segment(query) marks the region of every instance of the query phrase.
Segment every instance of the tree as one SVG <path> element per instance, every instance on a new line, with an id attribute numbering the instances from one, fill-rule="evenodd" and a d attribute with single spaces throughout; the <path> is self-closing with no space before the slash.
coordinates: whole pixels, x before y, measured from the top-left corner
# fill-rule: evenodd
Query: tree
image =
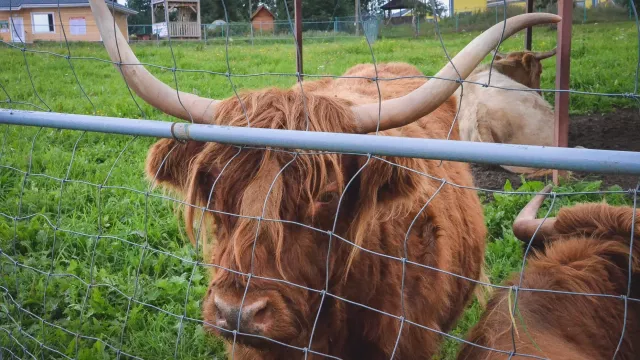
<path id="1" fill-rule="evenodd" d="M 438 0 L 405 0 L 404 3 L 405 6 L 412 9 L 412 26 L 414 30 L 414 36 L 418 37 L 418 19 L 423 18 L 427 15 L 441 17 L 445 11 L 444 4 Z"/>
<path id="2" fill-rule="evenodd" d="M 633 10 L 631 6 L 632 2 L 628 0 L 614 0 L 614 3 L 619 6 L 622 6 L 630 10 L 630 11 L 634 11 Z M 633 3 L 635 7 L 636 11 L 640 12 L 640 0 L 633 0 Z"/>
<path id="3" fill-rule="evenodd" d="M 426 7 L 425 12 L 426 10 L 426 15 L 436 16 L 439 18 L 443 16 L 446 10 L 444 3 L 438 0 L 427 0 Z M 435 3 L 435 8 L 434 6 Z"/>
<path id="4" fill-rule="evenodd" d="M 353 2 L 342 0 L 326 0 L 322 1 L 314 0 L 302 0 L 302 9 L 303 19 L 307 20 L 316 19 L 320 19 L 325 20 L 343 16 L 353 15 L 354 11 L 353 6 Z M 275 17 L 279 20 L 287 20 L 289 16 L 293 22 L 294 15 L 294 0 L 286 0 L 286 6 L 284 0 L 267 0 L 262 2 L 273 12 Z"/>
<path id="5" fill-rule="evenodd" d="M 224 3 L 220 0 L 200 0 L 201 14 L 201 20 L 203 24 L 209 24 L 216 20 L 224 20 L 229 22 L 248 21 L 249 17 L 248 1 L 233 1 L 225 0 Z M 224 13 L 226 8 L 226 14 Z"/>
<path id="6" fill-rule="evenodd" d="M 128 23 L 132 25 L 147 25 L 151 24 L 151 4 L 150 0 L 127 0 L 127 7 L 132 9 L 138 11 L 138 14 L 129 16 Z"/>

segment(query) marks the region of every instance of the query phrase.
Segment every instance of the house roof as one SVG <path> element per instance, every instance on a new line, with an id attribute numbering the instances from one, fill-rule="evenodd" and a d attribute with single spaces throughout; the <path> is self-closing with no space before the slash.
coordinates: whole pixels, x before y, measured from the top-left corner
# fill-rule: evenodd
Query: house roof
<path id="1" fill-rule="evenodd" d="M 403 0 L 392 0 L 387 3 L 381 6 L 381 9 L 384 10 L 405 9 L 410 8 L 412 7 L 410 6 L 405 5 Z"/>
<path id="2" fill-rule="evenodd" d="M 275 18 L 275 17 L 271 11 L 265 6 L 264 5 L 260 5 L 254 12 L 251 16 L 250 20 L 254 20 L 253 19 L 260 11 L 264 9 L 265 10 L 273 17 Z M 4 1 L 2 0 L 0 0 L 0 1 Z"/>
<path id="3" fill-rule="evenodd" d="M 10 10 L 15 11 L 28 8 L 57 8 L 58 6 L 63 7 L 89 7 L 89 0 L 0 0 L 0 11 L 8 11 Z M 115 3 L 112 1 L 106 0 L 107 4 L 111 6 L 114 5 L 116 10 L 128 14 L 137 14 L 138 12 L 121 4 Z"/>

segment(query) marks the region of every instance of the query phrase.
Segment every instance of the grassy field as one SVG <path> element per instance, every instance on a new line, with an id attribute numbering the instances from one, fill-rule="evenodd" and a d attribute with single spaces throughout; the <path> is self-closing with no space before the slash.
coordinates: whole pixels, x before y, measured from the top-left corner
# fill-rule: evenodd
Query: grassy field
<path id="1" fill-rule="evenodd" d="M 3 126 L 0 135 L 0 286 L 3 296 L 0 307 L 0 353 L 21 358 L 38 357 L 61 358 L 56 352 L 80 359 L 98 359 L 129 355 L 145 358 L 170 358 L 191 359 L 225 357 L 220 341 L 204 335 L 200 321 L 200 308 L 208 280 L 205 268 L 192 265 L 196 257 L 176 216 L 177 204 L 155 191 L 147 195 L 148 185 L 143 176 L 144 156 L 153 139 L 59 130 Z M 157 119 L 169 119 L 135 97 L 133 101 L 115 67 L 94 58 L 108 59 L 103 47 L 93 44 L 70 44 L 73 72 L 66 58 L 43 53 L 22 52 L 6 45 L 0 46 L 0 83 L 14 102 L 27 102 L 57 112 Z M 637 35 L 634 23 L 575 25 L 572 49 L 572 89 L 590 92 L 627 93 L 634 91 L 637 59 Z M 490 231 L 487 259 L 491 281 L 496 284 L 522 265 L 522 248 L 509 229 L 512 221 L 529 196 L 497 195 L 485 207 L 486 221 Z M 237 42 L 229 45 L 230 72 L 234 74 L 289 73 L 295 72 L 294 46 L 288 44 L 250 46 Z M 364 40 L 309 44 L 304 48 L 305 73 L 337 76 L 354 64 L 371 61 L 371 54 Z M 447 61 L 437 39 L 426 40 L 382 40 L 372 48 L 377 62 L 404 61 L 417 65 L 425 74 L 433 74 Z M 175 43 L 173 49 L 178 68 L 226 73 L 225 47 L 220 44 Z M 180 89 L 209 97 L 222 98 L 233 94 L 228 77 L 205 73 L 176 72 Z M 602 112 L 633 105 L 629 99 L 577 94 L 572 97 L 572 113 Z M 230 77 L 238 90 L 272 86 L 290 86 L 296 82 L 293 76 L 260 75 Z M 169 46 L 138 45 L 133 48 L 141 61 L 171 68 L 173 64 Z M 452 56 L 470 41 L 477 32 L 444 36 L 445 45 Z M 480 308 L 474 303 L 452 334 L 460 337 L 480 317 Z M 555 47 L 555 33 L 542 28 L 535 32 L 534 49 L 545 50 Z M 574 183 L 561 185 L 559 192 L 601 191 L 600 183 Z M 555 59 L 544 60 L 543 88 L 553 88 Z M 562 196 L 560 204 L 602 200 L 603 195 Z M 67 54 L 64 45 L 33 45 L 34 50 Z M 521 49 L 522 33 L 503 44 L 502 51 Z M 448 340 L 439 358 L 451 359 L 456 351 L 456 342 Z M 152 67 L 151 72 L 169 84 L 173 84 L 173 73 Z M 612 204 L 630 203 L 630 199 L 620 194 L 608 194 L 605 199 Z M 541 190 L 543 183 L 531 182 L 516 191 Z M 0 107 L 34 108 L 3 102 Z M 7 99 L 0 88 L 0 101 Z M 83 95 L 78 80 L 89 99 Z"/>

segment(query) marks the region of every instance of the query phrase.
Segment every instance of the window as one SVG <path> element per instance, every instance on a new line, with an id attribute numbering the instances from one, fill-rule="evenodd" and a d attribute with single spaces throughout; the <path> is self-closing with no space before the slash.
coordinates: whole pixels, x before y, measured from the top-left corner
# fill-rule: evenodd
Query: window
<path id="1" fill-rule="evenodd" d="M 7 20 L 0 20 L 0 33 L 4 33 L 9 32 L 9 21 Z"/>
<path id="2" fill-rule="evenodd" d="M 33 33 L 55 33 L 54 22 L 54 17 L 53 13 L 32 13 L 33 27 Z"/>
<path id="3" fill-rule="evenodd" d="M 69 21 L 71 35 L 86 35 L 86 21 L 84 17 L 72 17 Z"/>

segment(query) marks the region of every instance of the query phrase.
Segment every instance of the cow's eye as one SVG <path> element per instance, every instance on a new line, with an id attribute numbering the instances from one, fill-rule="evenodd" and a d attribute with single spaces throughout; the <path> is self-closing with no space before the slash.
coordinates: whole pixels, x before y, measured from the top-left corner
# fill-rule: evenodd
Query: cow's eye
<path id="1" fill-rule="evenodd" d="M 318 202 L 323 203 L 328 203 L 332 202 L 337 199 L 338 199 L 338 194 L 335 192 L 331 192 L 326 192 L 322 194 L 321 195 L 318 200 Z"/>

